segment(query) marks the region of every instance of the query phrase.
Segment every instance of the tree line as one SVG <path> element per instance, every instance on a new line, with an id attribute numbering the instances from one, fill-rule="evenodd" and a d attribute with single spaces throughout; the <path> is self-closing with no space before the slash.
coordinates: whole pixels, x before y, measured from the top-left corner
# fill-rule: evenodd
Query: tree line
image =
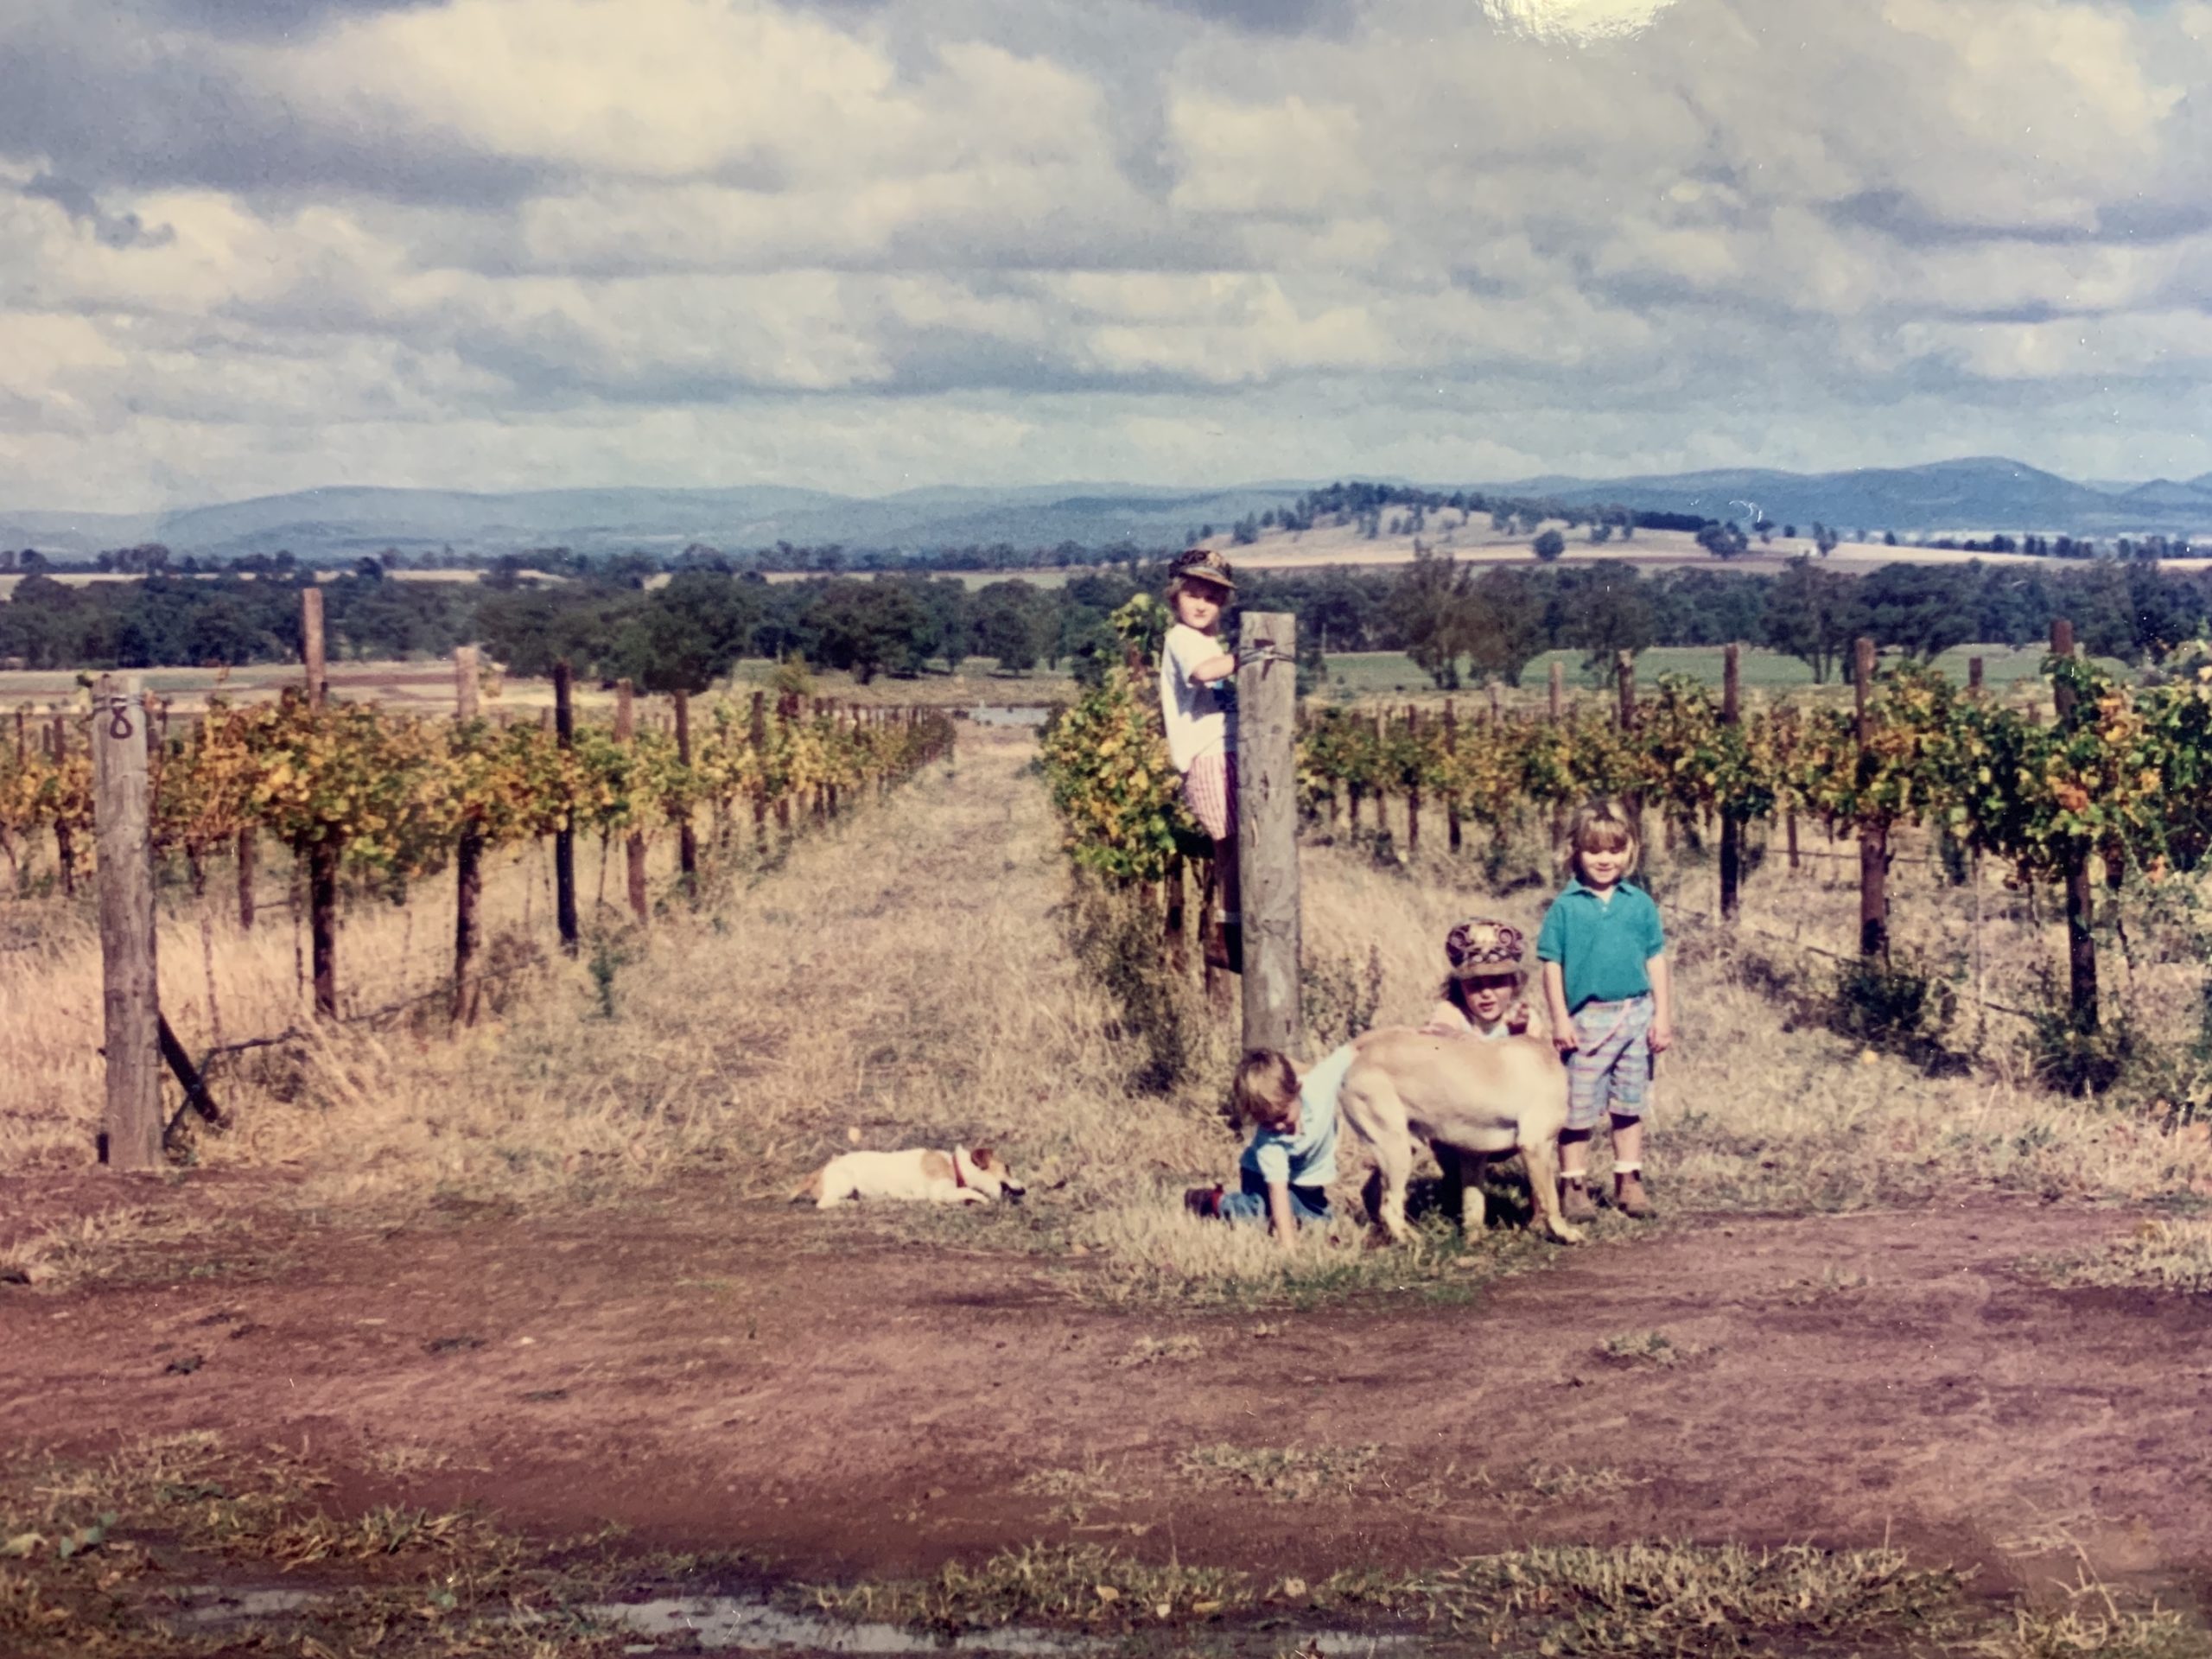
<path id="1" fill-rule="evenodd" d="M 1243 607 L 1296 613 L 1308 654 L 1402 650 L 1444 688 L 1491 680 L 1516 681 L 1529 660 L 1555 649 L 1579 652 L 1595 667 L 1652 645 L 1763 645 L 1806 661 L 1818 681 L 1834 677 L 1850 640 L 1866 633 L 1887 649 L 1923 660 L 1961 642 L 2027 645 L 2064 614 L 2091 653 L 2142 664 L 2212 628 L 2212 579 L 2143 563 L 1891 565 L 1854 577 L 1801 558 L 1777 576 L 1716 568 L 1643 572 L 1622 563 L 1470 565 L 1429 550 L 1402 568 L 1246 571 L 1238 581 Z M 396 582 L 371 566 L 322 582 L 332 656 L 360 660 L 440 656 L 475 642 L 520 674 L 540 675 L 565 658 L 581 675 L 632 680 L 652 692 L 702 691 L 741 657 L 792 658 L 870 678 L 940 671 L 979 656 L 1016 675 L 1048 664 L 1093 681 L 1122 649 L 1108 619 L 1135 594 L 1160 590 L 1166 566 L 1145 558 L 1084 571 L 1054 587 L 1008 577 L 977 587 L 930 573 L 766 581 L 757 573 L 694 566 L 655 586 L 652 563 L 621 557 L 583 564 L 557 582 L 496 571 L 481 583 Z M 301 571 L 250 579 L 151 575 L 138 582 L 70 586 L 41 575 L 23 578 L 0 612 L 0 660 L 35 669 L 238 665 L 297 659 Z"/>

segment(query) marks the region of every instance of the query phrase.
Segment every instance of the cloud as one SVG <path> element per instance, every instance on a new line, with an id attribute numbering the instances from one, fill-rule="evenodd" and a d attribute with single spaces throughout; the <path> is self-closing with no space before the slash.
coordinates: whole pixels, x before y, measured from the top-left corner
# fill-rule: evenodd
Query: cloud
<path id="1" fill-rule="evenodd" d="M 112 215 L 103 211 L 91 190 L 53 175 L 41 173 L 22 186 L 22 194 L 34 199 L 49 200 L 61 207 L 70 217 L 88 226 L 98 240 L 106 247 L 121 249 L 164 246 L 175 239 L 175 229 L 168 225 L 149 229 L 137 213 Z"/>
<path id="2" fill-rule="evenodd" d="M 1484 12 L 1503 28 L 1540 39 L 1581 43 L 1631 35 L 1649 28 L 1674 0 L 1479 0 Z"/>
<path id="3" fill-rule="evenodd" d="M 11 366 L 0 435 L 0 501 L 52 502 L 54 477 L 116 490 L 219 495 L 376 466 L 388 483 L 629 476 L 716 483 L 749 467 L 827 485 L 1122 474 L 1189 480 L 1363 470 L 1446 477 L 1752 461 L 1827 466 L 2004 448 L 2076 473 L 2132 452 L 2185 475 L 2212 468 L 2212 448 L 2171 410 L 2204 375 L 2212 183 L 2212 5 L 2128 10 L 2094 0 L 1845 0 L 1786 10 L 1746 0 L 147 0 L 134 9 L 21 0 L 0 15 L 0 349 Z"/>

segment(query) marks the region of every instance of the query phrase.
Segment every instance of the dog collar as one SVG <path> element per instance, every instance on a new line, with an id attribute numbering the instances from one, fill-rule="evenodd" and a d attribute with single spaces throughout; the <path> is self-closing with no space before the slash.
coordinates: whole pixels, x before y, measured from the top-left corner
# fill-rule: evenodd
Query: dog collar
<path id="1" fill-rule="evenodd" d="M 962 1150 L 956 1146 L 951 1156 L 955 1174 L 956 1188 L 960 1189 L 968 1186 L 961 1168 Z"/>

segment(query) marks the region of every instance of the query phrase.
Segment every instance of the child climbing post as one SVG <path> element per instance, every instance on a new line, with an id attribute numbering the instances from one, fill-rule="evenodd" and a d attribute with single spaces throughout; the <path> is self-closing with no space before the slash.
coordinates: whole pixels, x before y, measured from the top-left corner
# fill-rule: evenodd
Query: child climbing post
<path id="1" fill-rule="evenodd" d="M 1241 963 L 1240 888 L 1237 878 L 1236 662 L 1217 632 L 1224 613 L 1234 594 L 1234 575 L 1227 558 L 1211 549 L 1198 548 L 1179 554 L 1173 563 L 1166 597 L 1174 616 L 1160 655 L 1160 687 L 1163 718 L 1171 760 L 1182 777 L 1184 798 L 1192 814 L 1213 842 L 1216 904 L 1231 969 Z"/>

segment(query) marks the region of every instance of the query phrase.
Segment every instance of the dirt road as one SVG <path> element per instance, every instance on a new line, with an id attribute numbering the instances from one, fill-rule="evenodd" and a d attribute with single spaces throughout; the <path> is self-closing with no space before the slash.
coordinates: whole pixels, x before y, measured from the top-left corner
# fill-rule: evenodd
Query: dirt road
<path id="1" fill-rule="evenodd" d="M 1470 1302 L 1198 1317 L 1092 1309 L 1073 1279 L 1027 1259 L 931 1250 L 845 1222 L 691 1192 L 624 1212 L 564 1222 L 484 1221 L 361 1236 L 258 1237 L 264 1260 L 296 1251 L 299 1264 L 262 1283 L 200 1280 L 57 1296 L 0 1294 L 0 1407 L 15 1440 L 81 1446 L 189 1427 L 285 1445 L 352 1474 L 348 1498 L 486 1503 L 533 1530 L 567 1534 L 613 1519 L 666 1546 L 737 1548 L 785 1572 L 891 1574 L 1034 1537 L 1090 1536 L 1268 1572 L 1420 1562 L 1540 1540 L 1897 1542 L 2005 1581 L 2044 1572 L 2078 1547 L 2107 1578 L 2191 1583 L 2212 1570 L 2212 1407 L 2205 1402 L 2212 1309 L 2198 1300 L 2038 1287 L 2020 1264 L 2110 1236 L 2111 1215 L 2026 1205 L 1686 1225 L 1640 1248 L 1591 1248 L 1551 1271 L 1494 1286 Z M 1189 1452 L 1333 1448 L 1353 1474 L 1295 1503 L 1193 1474 Z"/>

